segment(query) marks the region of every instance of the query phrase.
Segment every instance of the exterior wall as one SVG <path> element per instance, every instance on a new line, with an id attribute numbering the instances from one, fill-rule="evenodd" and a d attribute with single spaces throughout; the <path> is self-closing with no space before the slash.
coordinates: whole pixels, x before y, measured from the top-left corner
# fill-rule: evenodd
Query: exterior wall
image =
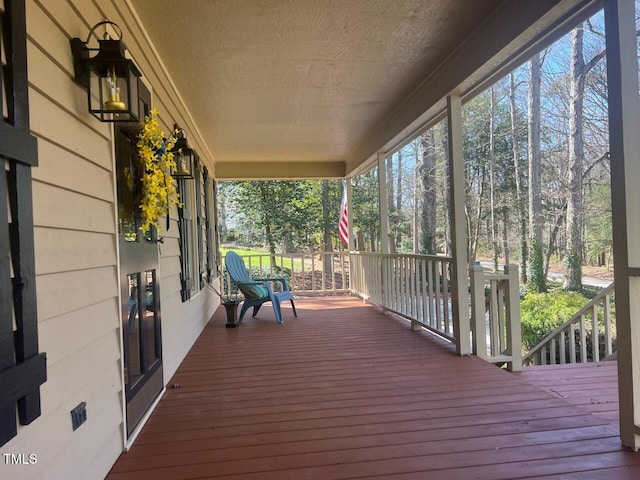
<path id="1" fill-rule="evenodd" d="M 20 427 L 17 436 L 0 449 L 0 478 L 58 479 L 83 478 L 103 478 L 123 449 L 123 389 L 121 353 L 120 311 L 112 125 L 100 123 L 87 113 L 86 92 L 73 81 L 73 67 L 69 39 L 75 36 L 85 40 L 91 26 L 106 18 L 120 25 L 127 48 L 153 91 L 153 105 L 159 112 L 165 131 L 172 131 L 174 121 L 190 133 L 190 140 L 206 164 L 212 164 L 191 120 L 125 0 L 104 1 L 76 0 L 26 0 L 31 127 L 38 140 L 39 166 L 33 169 L 34 216 L 40 351 L 46 352 L 48 381 L 41 388 L 42 416 L 28 426 Z M 164 369 L 166 385 L 219 303 L 207 289 L 193 295 L 191 301 L 181 303 L 177 213 L 173 212 L 170 231 L 158 233 L 165 238 L 159 257 Z M 82 401 L 87 403 L 88 420 L 78 430 L 72 431 L 70 411 Z M 32 465 L 5 465 L 5 454 L 37 454 L 37 463 Z"/>

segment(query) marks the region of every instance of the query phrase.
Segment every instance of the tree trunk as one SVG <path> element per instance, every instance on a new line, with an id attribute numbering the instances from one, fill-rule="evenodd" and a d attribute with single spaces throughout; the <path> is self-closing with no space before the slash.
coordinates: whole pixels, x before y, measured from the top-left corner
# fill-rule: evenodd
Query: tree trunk
<path id="1" fill-rule="evenodd" d="M 272 268 L 275 268 L 277 265 L 275 254 L 275 243 L 270 223 L 265 223 L 265 235 L 267 246 L 269 250 L 270 256 L 270 263 Z"/>
<path id="2" fill-rule="evenodd" d="M 585 81 L 586 74 L 583 53 L 583 28 L 580 24 L 572 33 L 571 37 L 570 94 L 569 117 L 569 164 L 568 175 L 569 190 L 566 219 L 566 242 L 565 275 L 564 288 L 570 290 L 579 291 L 582 286 L 581 270 L 582 266 L 582 240 L 583 206 L 582 186 L 583 182 L 584 149 L 583 134 L 583 108 Z"/>
<path id="3" fill-rule="evenodd" d="M 545 277 L 548 276 L 550 260 L 553 251 L 555 246 L 557 236 L 559 231 L 565 218 L 566 204 L 562 209 L 561 213 L 557 216 L 554 228 L 553 229 L 550 234 L 547 251 L 545 259 L 544 272 Z"/>
<path id="4" fill-rule="evenodd" d="M 420 137 L 422 155 L 418 168 L 419 176 L 421 184 L 421 203 L 420 208 L 421 232 L 420 251 L 424 254 L 435 254 L 436 206 L 435 147 L 435 142 L 433 129 L 430 129 Z"/>
<path id="5" fill-rule="evenodd" d="M 386 172 L 387 204 L 389 219 L 388 244 L 390 253 L 395 253 L 396 249 L 395 238 L 393 234 L 395 226 L 395 212 L 394 193 L 393 170 L 393 157 L 392 155 L 386 158 Z"/>
<path id="6" fill-rule="evenodd" d="M 322 180 L 322 200 L 323 222 L 323 248 L 324 252 L 323 259 L 323 266 L 325 274 L 331 275 L 332 271 L 332 259 L 330 254 L 333 250 L 332 243 L 329 206 L 329 180 Z"/>
<path id="7" fill-rule="evenodd" d="M 511 127 L 513 156 L 513 160 L 516 188 L 516 197 L 518 219 L 520 264 L 520 280 L 523 285 L 527 283 L 528 246 L 526 229 L 527 221 L 527 216 L 526 201 L 523 192 L 523 181 L 519 158 L 519 147 L 517 131 L 516 98 L 516 89 L 514 73 L 511 73 L 509 91 L 510 105 Z"/>
<path id="8" fill-rule="evenodd" d="M 364 235 L 362 230 L 357 230 L 356 235 L 357 242 L 356 247 L 357 251 L 365 251 L 364 240 Z"/>
<path id="9" fill-rule="evenodd" d="M 444 219 L 443 223 L 445 228 L 445 239 L 444 254 L 449 255 L 451 251 L 451 242 L 452 244 L 451 233 L 450 217 L 451 208 L 449 190 L 448 168 L 447 167 L 449 160 L 448 128 L 447 122 L 442 122 L 442 137 L 443 157 L 442 180 L 443 184 L 442 187 L 444 202 Z"/>
<path id="10" fill-rule="evenodd" d="M 542 234 L 543 226 L 541 195 L 541 161 L 540 138 L 540 98 L 541 76 L 541 60 L 539 52 L 530 60 L 529 67 L 528 121 L 529 193 L 529 209 L 530 261 L 530 270 L 529 281 L 531 289 L 538 292 L 546 292 L 546 281 L 543 268 Z"/>
<path id="11" fill-rule="evenodd" d="M 478 242 L 483 214 L 483 201 L 484 191 L 486 184 L 486 170 L 482 169 L 479 187 L 478 188 L 478 199 L 475 214 L 472 218 L 469 206 L 465 204 L 465 210 L 467 227 L 468 241 L 468 259 L 470 266 L 475 263 L 477 254 Z"/>
<path id="12" fill-rule="evenodd" d="M 376 253 L 377 249 L 376 244 L 377 246 L 376 231 L 375 226 L 371 226 L 370 229 L 370 250 L 372 253 Z"/>
<path id="13" fill-rule="evenodd" d="M 510 261 L 509 253 L 508 234 L 508 225 L 509 221 L 508 209 L 504 208 L 502 212 L 503 216 L 502 221 L 502 237 L 504 257 L 504 263 L 509 265 Z"/>
<path id="14" fill-rule="evenodd" d="M 490 130 L 489 135 L 490 176 L 490 222 L 491 242 L 493 253 L 493 261 L 494 271 L 498 272 L 499 254 L 499 249 L 497 232 L 497 228 L 495 194 L 496 186 L 495 171 L 496 167 L 495 150 L 495 137 L 494 133 L 495 125 L 495 106 L 494 89 L 491 85 L 490 92 L 490 113 L 489 126 Z"/>

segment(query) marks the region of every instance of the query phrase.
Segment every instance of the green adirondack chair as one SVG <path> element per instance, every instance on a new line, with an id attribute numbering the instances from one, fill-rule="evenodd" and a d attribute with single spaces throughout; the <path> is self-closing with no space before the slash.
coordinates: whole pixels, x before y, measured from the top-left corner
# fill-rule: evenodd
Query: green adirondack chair
<path id="1" fill-rule="evenodd" d="M 228 272 L 232 280 L 243 294 L 245 299 L 242 306 L 240 316 L 238 323 L 241 322 L 247 310 L 253 306 L 253 313 L 252 318 L 256 316 L 263 303 L 271 301 L 274 311 L 276 317 L 277 323 L 283 323 L 281 308 L 280 306 L 282 301 L 290 300 L 293 310 L 294 317 L 297 317 L 293 296 L 289 288 L 285 278 L 275 278 L 255 279 L 251 278 L 242 258 L 234 252 L 230 251 L 225 255 L 225 264 Z M 278 282 L 282 284 L 282 291 L 274 292 L 271 286 L 270 282 Z"/>

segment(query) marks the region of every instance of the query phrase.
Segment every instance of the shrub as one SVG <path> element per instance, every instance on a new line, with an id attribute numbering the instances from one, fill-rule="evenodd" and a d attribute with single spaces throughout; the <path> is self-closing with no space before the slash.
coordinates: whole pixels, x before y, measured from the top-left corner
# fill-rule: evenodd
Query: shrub
<path id="1" fill-rule="evenodd" d="M 539 293 L 531 292 L 527 293 L 521 303 L 522 334 L 523 350 L 528 351 L 581 309 L 589 300 L 581 293 L 557 290 L 549 293 Z"/>

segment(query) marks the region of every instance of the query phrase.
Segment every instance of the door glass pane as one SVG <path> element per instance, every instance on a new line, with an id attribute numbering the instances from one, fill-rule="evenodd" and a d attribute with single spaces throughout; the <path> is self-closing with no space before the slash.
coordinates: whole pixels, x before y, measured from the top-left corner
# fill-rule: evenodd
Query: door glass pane
<path id="1" fill-rule="evenodd" d="M 156 359 L 159 358 L 157 333 L 157 309 L 156 286 L 156 270 L 144 271 L 145 293 L 145 311 L 143 328 L 144 330 L 144 337 L 145 364 L 148 369 L 152 367 Z"/>
<path id="2" fill-rule="evenodd" d="M 129 384 L 133 386 L 141 376 L 142 372 L 142 368 L 140 348 L 140 334 L 141 330 L 140 325 L 139 291 L 140 275 L 139 273 L 127 275 L 129 295 L 127 304 L 128 314 L 128 318 L 127 331 L 125 337 L 127 339 L 128 353 L 127 365 L 129 376 Z"/>
<path id="3" fill-rule="evenodd" d="M 116 155 L 118 202 L 119 233 L 123 235 L 124 240 L 128 242 L 134 242 L 138 240 L 138 233 L 140 222 L 139 206 L 141 201 L 142 190 L 141 179 L 143 173 L 142 166 L 137 154 L 133 139 L 124 129 L 118 129 L 117 133 L 118 137 L 116 144 Z"/>

